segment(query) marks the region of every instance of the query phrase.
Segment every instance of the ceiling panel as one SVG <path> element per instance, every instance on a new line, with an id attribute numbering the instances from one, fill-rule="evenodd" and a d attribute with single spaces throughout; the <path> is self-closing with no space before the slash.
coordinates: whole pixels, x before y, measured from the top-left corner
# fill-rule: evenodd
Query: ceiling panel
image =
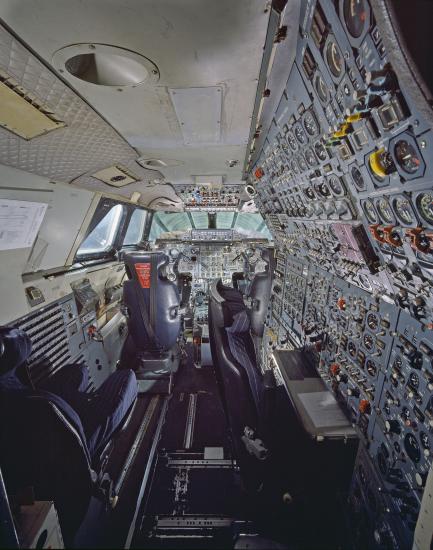
<path id="1" fill-rule="evenodd" d="M 0 17 L 49 64 L 56 51 L 71 44 L 82 43 L 110 44 L 131 50 L 149 59 L 158 67 L 160 78 L 154 86 L 145 85 L 118 90 L 84 82 L 68 74 L 62 74 L 143 156 L 181 160 L 184 164 L 182 170 L 160 170 L 175 183 L 180 179 L 192 181 L 191 175 L 213 173 L 226 175 L 232 181 L 241 181 L 241 166 L 228 170 L 226 160 L 237 157 L 242 165 L 247 142 L 269 14 L 264 0 L 160 0 L 36 0 L 3 0 L 0 4 Z M 185 144 L 179 122 L 169 94 L 169 88 L 200 88 L 217 87 L 221 89 L 221 136 L 219 144 L 207 147 Z M 200 160 L 200 170 L 195 165 L 195 160 Z"/>

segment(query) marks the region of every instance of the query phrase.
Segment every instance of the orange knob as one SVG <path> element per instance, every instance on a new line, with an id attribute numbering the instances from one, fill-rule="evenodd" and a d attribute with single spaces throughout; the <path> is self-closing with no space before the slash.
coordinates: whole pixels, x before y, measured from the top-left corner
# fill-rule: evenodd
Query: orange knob
<path id="1" fill-rule="evenodd" d="M 342 297 L 337 300 L 337 307 L 341 310 L 345 310 L 346 308 L 346 300 Z"/>
<path id="2" fill-rule="evenodd" d="M 371 408 L 370 403 L 368 400 L 362 399 L 359 403 L 359 412 L 362 414 L 368 414 L 371 412 Z"/>
<path id="3" fill-rule="evenodd" d="M 333 363 L 332 365 L 331 363 L 330 370 L 329 368 L 331 374 L 334 376 L 336 376 L 340 371 L 340 367 L 337 363 Z"/>

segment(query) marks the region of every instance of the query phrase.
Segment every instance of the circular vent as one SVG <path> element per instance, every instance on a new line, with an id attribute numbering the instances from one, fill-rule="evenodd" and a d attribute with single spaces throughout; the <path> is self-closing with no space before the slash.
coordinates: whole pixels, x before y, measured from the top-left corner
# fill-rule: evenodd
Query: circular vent
<path id="1" fill-rule="evenodd" d="M 100 44 L 78 44 L 65 47 L 55 53 L 53 57 L 53 64 L 60 73 L 67 73 L 80 80 L 94 85 L 110 87 L 121 88 L 155 83 L 159 77 L 159 71 L 155 64 L 145 57 L 126 49 Z"/>

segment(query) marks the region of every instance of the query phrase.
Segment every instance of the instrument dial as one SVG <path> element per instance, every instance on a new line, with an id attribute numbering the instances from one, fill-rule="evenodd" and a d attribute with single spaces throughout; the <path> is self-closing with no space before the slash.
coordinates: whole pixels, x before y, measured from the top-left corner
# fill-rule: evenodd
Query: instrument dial
<path id="1" fill-rule="evenodd" d="M 424 449 L 430 449 L 430 440 L 428 434 L 424 432 L 421 432 L 420 434 L 420 438 L 421 444 Z"/>
<path id="2" fill-rule="evenodd" d="M 367 12 L 365 4 L 365 0 L 344 0 L 343 9 L 344 20 L 349 34 L 354 38 L 359 38 L 362 34 L 367 23 Z"/>
<path id="3" fill-rule="evenodd" d="M 357 189 L 361 190 L 365 189 L 365 183 L 364 179 L 360 170 L 357 166 L 352 166 L 351 171 L 352 180 L 357 188 Z"/>
<path id="4" fill-rule="evenodd" d="M 411 224 L 415 222 L 415 217 L 412 206 L 408 198 L 402 195 L 400 195 L 393 200 L 393 205 L 395 213 L 398 219 L 404 224 Z"/>
<path id="5" fill-rule="evenodd" d="M 294 126 L 294 130 L 295 136 L 297 140 L 301 145 L 305 145 L 307 142 L 307 137 L 300 123 L 298 123 Z"/>
<path id="6" fill-rule="evenodd" d="M 377 329 L 379 322 L 378 318 L 377 317 L 374 313 L 369 313 L 367 316 L 367 324 L 369 328 L 373 331 L 374 331 Z"/>
<path id="7" fill-rule="evenodd" d="M 329 97 L 329 93 L 328 88 L 326 84 L 323 79 L 322 75 L 318 72 L 317 71 L 314 81 L 314 87 L 317 93 L 320 100 L 323 104 L 327 104 Z"/>
<path id="8" fill-rule="evenodd" d="M 315 185 L 315 190 L 321 195 L 326 198 L 330 197 L 331 195 L 330 189 L 329 189 L 328 185 L 324 182 Z"/>
<path id="9" fill-rule="evenodd" d="M 301 172 L 306 171 L 308 168 L 307 164 L 303 156 L 301 154 L 297 156 L 298 160 L 298 164 Z"/>
<path id="10" fill-rule="evenodd" d="M 373 349 L 374 345 L 374 337 L 371 335 L 367 333 L 368 334 L 364 334 L 363 341 L 365 348 L 369 351 L 371 351 Z"/>
<path id="11" fill-rule="evenodd" d="M 334 77 L 339 78 L 342 74 L 344 66 L 344 62 L 342 54 L 339 47 L 336 42 L 334 38 L 331 38 L 326 48 L 326 60 L 329 68 L 331 72 Z"/>
<path id="12" fill-rule="evenodd" d="M 308 148 L 305 152 L 305 158 L 308 164 L 312 167 L 316 166 L 318 163 L 316 158 L 311 148 Z"/>
<path id="13" fill-rule="evenodd" d="M 313 200 L 317 197 L 316 196 L 312 187 L 309 186 L 303 190 L 304 194 L 310 199 Z"/>
<path id="14" fill-rule="evenodd" d="M 409 174 L 413 174 L 417 172 L 421 165 L 421 159 L 419 154 L 417 150 L 414 145 L 405 140 L 399 140 L 394 147 L 394 153 L 396 157 L 398 163 L 405 172 Z"/>
<path id="15" fill-rule="evenodd" d="M 389 202 L 386 198 L 382 198 L 377 201 L 376 205 L 379 215 L 384 223 L 389 224 L 394 224 L 395 220 L 393 212 Z"/>
<path id="16" fill-rule="evenodd" d="M 336 196 L 341 196 L 345 194 L 345 190 L 341 181 L 340 178 L 335 175 L 331 175 L 328 179 L 328 184 L 332 191 Z"/>
<path id="17" fill-rule="evenodd" d="M 320 133 L 320 129 L 319 125 L 315 116 L 311 111 L 307 111 L 305 115 L 304 116 L 304 126 L 307 133 L 311 136 L 316 136 Z"/>
<path id="18" fill-rule="evenodd" d="M 371 224 L 377 224 L 379 220 L 373 202 L 369 199 L 368 199 L 364 201 L 363 206 L 364 212 L 368 220 Z"/>
<path id="19" fill-rule="evenodd" d="M 431 225 L 433 225 L 433 193 L 428 192 L 424 193 L 420 193 L 417 197 L 416 202 L 420 214 L 425 221 Z"/>
<path id="20" fill-rule="evenodd" d="M 326 149 L 321 142 L 317 142 L 314 146 L 314 149 L 317 156 L 321 161 L 325 161 L 326 160 L 328 155 L 327 154 Z"/>
<path id="21" fill-rule="evenodd" d="M 298 145 L 294 135 L 292 131 L 289 130 L 286 135 L 286 140 L 292 150 L 295 151 L 298 149 Z"/>
<path id="22" fill-rule="evenodd" d="M 367 371 L 370 376 L 375 377 L 377 373 L 377 368 L 375 364 L 372 360 L 367 360 L 366 365 L 366 369 Z"/>

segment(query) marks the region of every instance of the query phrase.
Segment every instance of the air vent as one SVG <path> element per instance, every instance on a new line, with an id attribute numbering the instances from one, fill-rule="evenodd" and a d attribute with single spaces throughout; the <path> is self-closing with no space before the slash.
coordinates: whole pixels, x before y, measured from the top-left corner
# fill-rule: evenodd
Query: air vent
<path id="1" fill-rule="evenodd" d="M 138 177 L 126 168 L 121 165 L 115 165 L 99 171 L 93 175 L 93 177 L 111 186 L 116 187 L 122 187 L 135 182 L 140 181 Z"/>
<path id="2" fill-rule="evenodd" d="M 57 118 L 55 114 L 34 95 L 29 92 L 5 72 L 0 71 L 0 126 L 25 139 L 30 140 L 36 137 L 65 126 L 65 123 Z"/>

